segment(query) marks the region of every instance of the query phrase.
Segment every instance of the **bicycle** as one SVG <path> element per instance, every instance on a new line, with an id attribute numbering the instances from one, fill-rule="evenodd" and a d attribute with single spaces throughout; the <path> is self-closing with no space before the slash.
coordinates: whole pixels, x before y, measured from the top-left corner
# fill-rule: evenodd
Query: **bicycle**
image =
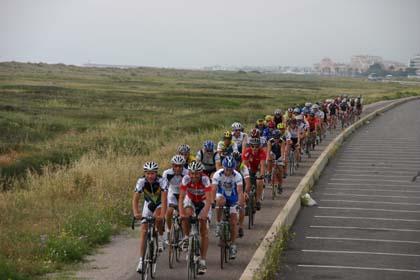
<path id="1" fill-rule="evenodd" d="M 230 251 L 231 245 L 231 237 L 230 216 L 230 206 L 226 206 L 216 207 L 223 209 L 222 221 L 220 223 L 220 228 L 221 232 L 219 234 L 220 257 L 220 264 L 222 270 L 224 267 L 224 263 L 228 263 L 228 257 Z M 241 207 L 237 206 L 238 210 Z"/>
<path id="2" fill-rule="evenodd" d="M 157 264 L 158 248 L 157 243 L 158 245 L 158 240 L 157 234 L 155 231 L 155 217 L 142 217 L 141 222 L 145 221 L 148 226 L 146 236 L 144 240 L 144 244 L 143 263 L 143 269 L 141 275 L 141 280 L 147 280 L 150 273 L 150 278 L 153 279 L 155 278 Z M 133 216 L 132 223 L 132 229 L 134 230 L 136 218 Z"/>
<path id="3" fill-rule="evenodd" d="M 187 271 L 188 279 L 196 279 L 198 273 L 198 269 L 200 256 L 200 243 L 199 222 L 198 215 L 200 214 L 196 212 L 202 210 L 196 207 L 193 216 L 189 217 L 189 222 L 191 226 L 190 234 L 188 240 L 187 263 Z"/>
<path id="4" fill-rule="evenodd" d="M 276 189 L 276 188 L 273 182 L 274 182 L 274 178 L 276 178 L 277 174 L 279 171 L 279 169 L 284 167 L 284 164 L 280 157 L 279 159 L 273 160 L 273 166 L 271 174 L 272 192 L 272 199 L 274 200 L 277 194 L 280 195 L 282 192 L 281 185 L 278 186 L 278 189 Z"/>
<path id="5" fill-rule="evenodd" d="M 251 229 L 254 225 L 254 218 L 256 211 L 256 180 L 255 176 L 251 176 L 251 189 L 248 198 L 247 206 L 246 207 L 246 211 L 248 215 L 248 229 Z"/>
<path id="6" fill-rule="evenodd" d="M 290 148 L 288 152 L 288 163 L 289 175 L 292 176 L 295 172 L 297 168 L 296 155 L 296 147 L 294 147 L 290 146 Z"/>
<path id="7" fill-rule="evenodd" d="M 178 209 L 176 205 L 170 205 L 175 208 L 174 209 L 172 217 L 172 223 L 169 234 L 168 246 L 169 268 L 173 269 L 174 265 L 174 260 L 179 263 L 179 260 L 182 249 L 180 245 L 180 241 L 182 240 L 182 233 L 179 212 L 178 214 Z"/>

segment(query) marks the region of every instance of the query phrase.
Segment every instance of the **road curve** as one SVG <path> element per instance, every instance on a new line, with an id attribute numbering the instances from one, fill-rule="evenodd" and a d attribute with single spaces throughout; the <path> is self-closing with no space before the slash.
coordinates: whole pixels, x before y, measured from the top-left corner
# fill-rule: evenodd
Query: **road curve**
<path id="1" fill-rule="evenodd" d="M 302 209 L 292 228 L 296 235 L 282 256 L 277 279 L 420 279 L 420 176 L 413 181 L 420 170 L 420 100 L 416 100 L 398 106 L 375 119 L 355 133 L 345 142 L 337 154 L 330 162 L 315 186 L 313 196 L 319 203 L 318 207 Z"/>

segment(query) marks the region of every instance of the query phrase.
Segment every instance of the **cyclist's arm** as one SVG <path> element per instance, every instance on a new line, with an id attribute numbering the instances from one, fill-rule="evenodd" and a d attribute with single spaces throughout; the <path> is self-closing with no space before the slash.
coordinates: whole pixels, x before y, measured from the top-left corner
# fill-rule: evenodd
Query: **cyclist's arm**
<path id="1" fill-rule="evenodd" d="M 186 191 L 183 188 L 183 186 L 180 187 L 180 192 L 178 201 L 178 205 L 180 216 L 185 216 L 185 215 L 184 202 L 183 204 L 186 195 Z"/>
<path id="2" fill-rule="evenodd" d="M 266 161 L 269 162 L 267 161 L 271 160 L 270 155 L 271 155 L 270 151 L 271 153 L 272 146 L 272 142 L 270 140 L 272 139 L 268 140 L 267 145 L 267 152 Z"/>
<path id="3" fill-rule="evenodd" d="M 167 207 L 167 191 L 165 190 L 166 191 L 162 191 L 161 196 L 161 204 L 162 202 L 161 210 L 159 218 L 162 219 L 164 218 L 166 213 Z"/>
<path id="4" fill-rule="evenodd" d="M 134 192 L 132 202 L 132 207 L 133 215 L 137 218 L 135 219 L 140 219 L 141 217 L 140 208 L 139 210 L 140 193 L 138 192 Z"/>

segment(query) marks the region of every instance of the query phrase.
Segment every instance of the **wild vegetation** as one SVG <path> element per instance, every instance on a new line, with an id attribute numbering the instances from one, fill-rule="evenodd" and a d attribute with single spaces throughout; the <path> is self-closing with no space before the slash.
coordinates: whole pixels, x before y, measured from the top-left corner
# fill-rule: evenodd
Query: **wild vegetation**
<path id="1" fill-rule="evenodd" d="M 116 69 L 112 68 L 88 68 L 60 65 L 9 63 L 0 63 L 0 278 L 25 279 L 60 269 L 66 264 L 81 260 L 96 246 L 109 240 L 110 236 L 126 226 L 130 215 L 130 198 L 136 179 L 142 175 L 141 166 L 145 160 L 154 159 L 164 168 L 169 166 L 169 160 L 180 143 L 189 143 L 195 152 L 205 139 L 217 140 L 233 121 L 240 121 L 250 128 L 255 120 L 279 107 L 283 108 L 310 100 L 315 101 L 343 93 L 351 95 L 363 95 L 365 102 L 396 98 L 420 93 L 420 88 L 390 83 L 371 83 L 361 79 L 325 78 L 314 76 L 299 76 L 253 73 L 213 72 L 148 68 Z"/>

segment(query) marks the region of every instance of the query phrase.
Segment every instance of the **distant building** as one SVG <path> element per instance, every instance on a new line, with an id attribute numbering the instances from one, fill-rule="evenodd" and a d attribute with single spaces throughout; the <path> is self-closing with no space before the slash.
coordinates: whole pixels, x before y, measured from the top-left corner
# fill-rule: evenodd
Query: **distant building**
<path id="1" fill-rule="evenodd" d="M 414 56 L 410 59 L 409 63 L 409 67 L 412 68 L 416 69 L 416 72 L 417 76 L 420 76 L 420 54 L 418 54 Z"/>
<path id="2" fill-rule="evenodd" d="M 356 55 L 351 57 L 351 59 L 350 66 L 353 72 L 359 74 L 367 71 L 372 64 L 378 63 L 383 64 L 383 60 L 382 57 L 378 56 L 364 55 Z"/>
<path id="3" fill-rule="evenodd" d="M 395 61 L 383 61 L 383 65 L 385 70 L 390 71 L 405 71 L 407 69 L 407 65 L 403 63 Z"/>

